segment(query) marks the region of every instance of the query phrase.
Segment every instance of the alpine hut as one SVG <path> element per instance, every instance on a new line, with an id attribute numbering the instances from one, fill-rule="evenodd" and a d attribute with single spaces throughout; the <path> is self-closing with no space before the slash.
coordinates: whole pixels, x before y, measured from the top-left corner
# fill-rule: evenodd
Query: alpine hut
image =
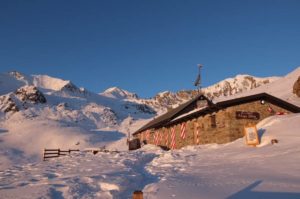
<path id="1" fill-rule="evenodd" d="M 215 102 L 215 103 L 202 94 L 183 104 L 154 119 L 136 131 L 133 135 L 140 140 L 141 143 L 145 143 L 154 144 L 165 148 L 176 149 L 189 145 L 193 145 L 213 143 L 217 143 L 221 144 L 233 141 L 244 136 L 243 130 L 245 125 L 252 124 L 256 124 L 260 121 L 270 116 L 275 115 L 287 114 L 300 112 L 300 107 L 266 93 L 261 93 L 252 95 L 226 100 Z"/>

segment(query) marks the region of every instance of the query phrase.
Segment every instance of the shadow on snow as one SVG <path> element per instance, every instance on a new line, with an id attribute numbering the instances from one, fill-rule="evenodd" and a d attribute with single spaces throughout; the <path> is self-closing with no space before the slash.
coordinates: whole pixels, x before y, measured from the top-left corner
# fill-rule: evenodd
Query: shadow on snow
<path id="1" fill-rule="evenodd" d="M 247 187 L 236 193 L 228 197 L 227 199 L 244 199 L 263 198 L 282 199 L 293 199 L 300 198 L 300 193 L 282 192 L 269 192 L 251 191 L 260 184 L 262 183 L 262 180 L 258 180 Z"/>

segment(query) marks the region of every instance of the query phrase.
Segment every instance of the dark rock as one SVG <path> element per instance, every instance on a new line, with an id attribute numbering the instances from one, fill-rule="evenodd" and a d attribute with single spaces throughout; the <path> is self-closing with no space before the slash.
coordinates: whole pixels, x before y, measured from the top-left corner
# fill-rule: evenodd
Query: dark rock
<path id="1" fill-rule="evenodd" d="M 115 112 L 109 108 L 105 108 L 103 111 L 103 115 L 102 113 L 100 117 L 101 119 L 101 120 L 110 125 L 113 125 L 117 124 L 117 117 Z"/>
<path id="2" fill-rule="evenodd" d="M 20 88 L 19 88 L 15 93 L 18 98 L 22 101 L 25 102 L 31 102 L 35 104 L 38 103 L 46 103 L 47 101 L 45 97 L 42 92 L 41 92 L 34 86 L 25 86 Z"/>
<path id="3" fill-rule="evenodd" d="M 6 113 L 9 112 L 18 112 L 19 110 L 18 106 L 17 105 L 12 99 L 11 97 L 7 96 L 0 96 L 0 110 Z"/>
<path id="4" fill-rule="evenodd" d="M 76 92 L 80 93 L 82 91 L 80 89 L 71 82 L 68 83 L 60 89 L 62 90 L 60 91 L 65 91 Z"/>

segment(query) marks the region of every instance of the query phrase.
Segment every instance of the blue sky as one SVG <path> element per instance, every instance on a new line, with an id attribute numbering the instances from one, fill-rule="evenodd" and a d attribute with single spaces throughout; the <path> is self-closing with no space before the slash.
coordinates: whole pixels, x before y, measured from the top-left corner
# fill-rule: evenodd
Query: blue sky
<path id="1" fill-rule="evenodd" d="M 143 97 L 150 97 L 159 92 L 167 90 L 174 91 L 185 89 L 193 89 L 193 83 L 197 74 L 197 63 L 203 63 L 203 85 L 208 86 L 225 78 L 241 74 L 249 74 L 259 76 L 285 75 L 300 65 L 300 0 L 233 0 L 219 1 L 209 0 L 205 1 L 197 0 L 111 0 L 68 1 L 44 0 L 0 0 L 0 68 L 1 72 L 17 70 L 26 74 L 44 74 L 74 81 L 76 85 L 84 87 L 95 92 L 100 92 L 110 87 L 115 86 L 134 92 Z"/>

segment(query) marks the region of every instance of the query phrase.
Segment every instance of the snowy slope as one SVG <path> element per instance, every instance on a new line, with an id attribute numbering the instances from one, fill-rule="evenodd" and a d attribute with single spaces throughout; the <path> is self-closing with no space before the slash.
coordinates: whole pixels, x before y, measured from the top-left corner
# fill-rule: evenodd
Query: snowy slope
<path id="1" fill-rule="evenodd" d="M 147 168 L 152 174 L 160 176 L 161 180 L 157 183 L 149 185 L 143 190 L 149 194 L 149 198 L 215 198 L 295 198 L 300 198 L 300 158 L 299 154 L 300 150 L 299 144 L 300 140 L 300 114 L 285 116 L 276 116 L 265 120 L 258 124 L 260 136 L 262 140 L 262 144 L 256 148 L 245 146 L 243 138 L 225 145 L 212 145 L 188 147 L 174 152 L 167 152 L 154 159 Z M 279 140 L 279 144 L 271 145 L 270 138 L 275 138 Z"/>
<path id="2" fill-rule="evenodd" d="M 0 74 L 0 95 L 2 95 L 6 94 L 10 92 L 12 92 L 21 87 L 27 85 L 27 82 L 20 76 L 16 77 L 13 72 L 9 74 Z"/>
<path id="3" fill-rule="evenodd" d="M 58 148 L 56 147 L 77 148 L 91 147 L 95 146 L 100 147 L 106 146 L 109 143 L 116 141 L 126 136 L 123 121 L 130 117 L 132 121 L 132 125 L 142 119 L 147 119 L 155 116 L 155 110 L 139 101 L 134 95 L 120 89 L 119 91 L 126 94 L 126 96 L 116 96 L 112 98 L 103 94 L 97 94 L 78 87 L 70 81 L 63 80 L 45 75 L 24 75 L 18 72 L 13 72 L 0 75 L 1 88 L 0 103 L 0 127 L 4 133 L 0 132 L 0 139 L 2 143 L 0 147 L 0 157 L 7 162 L 15 163 L 23 159 L 40 159 L 42 148 Z M 6 164 L 0 164 L 0 168 Z"/>
<path id="4" fill-rule="evenodd" d="M 114 198 L 130 198 L 134 190 L 143 190 L 145 198 L 171 198 L 236 199 L 270 198 L 275 199 L 295 199 L 300 197 L 300 158 L 299 154 L 300 148 L 299 144 L 300 140 L 300 114 L 277 116 L 267 119 L 258 124 L 262 144 L 257 148 L 245 146 L 243 138 L 228 144 L 218 145 L 214 144 L 201 146 L 190 146 L 180 150 L 170 151 L 164 151 L 154 146 L 148 145 L 138 151 L 114 153 L 99 153 L 95 155 L 83 152 L 75 153 L 69 157 L 64 157 L 44 162 L 38 162 L 21 165 L 16 165 L 4 170 L 0 171 L 0 198 Z M 275 138 L 279 140 L 279 144 L 271 145 L 270 138 Z"/>
<path id="5" fill-rule="evenodd" d="M 58 91 L 62 89 L 65 85 L 72 83 L 69 81 L 63 80 L 56 78 L 51 77 L 46 75 L 34 75 L 33 77 L 32 84 L 40 88 L 49 89 L 49 90 Z"/>

